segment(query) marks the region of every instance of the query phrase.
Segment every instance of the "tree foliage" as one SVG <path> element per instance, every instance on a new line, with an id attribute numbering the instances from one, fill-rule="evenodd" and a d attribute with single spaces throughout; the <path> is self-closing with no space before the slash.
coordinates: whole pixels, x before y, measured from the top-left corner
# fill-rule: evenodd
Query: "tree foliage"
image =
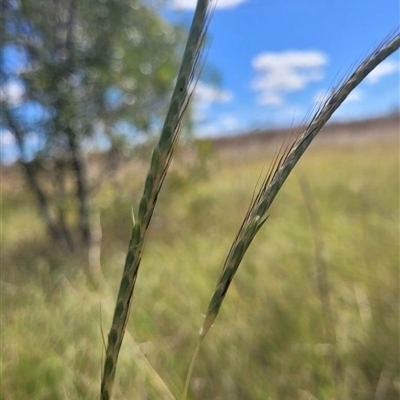
<path id="1" fill-rule="evenodd" d="M 156 11 L 156 4 L 138 0 L 24 0 L 19 3 L 12 0 L 2 0 L 1 26 L 3 41 L 1 51 L 1 129 L 12 133 L 19 152 L 18 160 L 31 190 L 35 195 L 40 212 L 51 238 L 64 248 L 72 250 L 79 244 L 90 245 L 90 207 L 91 181 L 89 182 L 86 149 L 95 144 L 105 152 L 109 168 L 117 161 L 120 150 L 138 136 L 151 134 L 157 126 L 167 103 L 177 65 L 177 51 L 181 42 L 183 30 L 166 22 Z"/>

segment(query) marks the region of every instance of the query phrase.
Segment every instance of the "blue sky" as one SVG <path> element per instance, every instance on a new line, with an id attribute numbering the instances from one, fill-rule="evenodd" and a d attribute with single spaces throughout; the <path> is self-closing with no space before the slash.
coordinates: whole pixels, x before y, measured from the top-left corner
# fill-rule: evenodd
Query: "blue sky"
<path id="1" fill-rule="evenodd" d="M 209 27 L 209 43 L 207 47 L 206 72 L 217 71 L 221 79 L 219 86 L 204 77 L 198 82 L 194 98 L 195 133 L 200 137 L 212 137 L 240 133 L 256 129 L 287 127 L 301 123 L 309 112 L 328 91 L 345 76 L 390 33 L 399 29 L 400 17 L 400 6 L 398 0 L 219 0 Z M 350 96 L 334 115 L 331 120 L 352 120 L 378 116 L 399 110 L 399 83 L 400 60 L 398 51 L 376 69 Z M 170 21 L 190 25 L 197 0 L 169 0 L 161 12 Z M 4 161 L 15 160 L 16 152 L 11 132 L 3 130 L 0 134 L 1 155 Z M 16 82 L 0 89 L 0 96 L 8 96 L 8 101 L 18 103 L 23 95 L 23 87 Z"/>
<path id="2" fill-rule="evenodd" d="M 314 105 L 385 37 L 399 26 L 400 13 L 398 0 L 219 0 L 209 27 L 210 42 L 207 49 L 207 67 L 219 71 L 221 78 L 219 88 L 201 80 L 196 90 L 195 103 L 196 131 L 199 136 L 215 136 L 241 132 L 251 129 L 288 126 L 302 122 L 307 113 Z M 333 120 L 350 120 L 381 115 L 399 109 L 399 51 L 379 66 L 352 94 L 334 116 Z M 190 23 L 195 7 L 196 0 L 172 0 L 164 15 L 173 21 Z"/>

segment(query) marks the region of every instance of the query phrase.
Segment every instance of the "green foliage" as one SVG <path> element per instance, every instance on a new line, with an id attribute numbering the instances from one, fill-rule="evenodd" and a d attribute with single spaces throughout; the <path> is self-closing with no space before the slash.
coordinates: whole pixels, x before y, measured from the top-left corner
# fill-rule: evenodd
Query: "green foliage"
<path id="1" fill-rule="evenodd" d="M 72 252 L 83 247 L 89 247 L 91 242 L 91 196 L 98 186 L 102 184 L 106 173 L 112 173 L 123 156 L 130 152 L 136 142 L 146 140 L 160 130 L 161 120 L 170 98 L 173 80 L 178 68 L 178 55 L 184 29 L 173 25 L 163 19 L 154 5 L 144 1 L 94 0 L 32 1 L 16 2 L 5 0 L 1 17 L 3 43 L 0 50 L 9 49 L 8 61 L 0 64 L 1 83 L 18 85 L 22 94 L 17 100 L 6 96 L 1 99 L 1 125 L 13 134 L 19 153 L 19 159 L 27 184 L 31 191 L 50 238 L 59 247 Z M 100 171 L 86 161 L 87 151 L 107 154 L 107 162 Z"/>
<path id="2" fill-rule="evenodd" d="M 397 399 L 400 391 L 398 352 L 399 322 L 397 306 L 399 297 L 398 273 L 399 161 L 396 145 L 377 142 L 354 147 L 336 146 L 311 148 L 287 182 L 272 207 L 267 229 L 261 230 L 246 255 L 231 286 L 212 332 L 203 345 L 193 375 L 192 398 L 255 399 L 375 399 L 379 387 L 386 391 L 386 399 Z M 259 173 L 270 161 L 258 152 L 239 162 L 232 153 L 233 163 L 215 161 L 218 167 L 210 174 L 185 186 L 171 187 L 167 177 L 165 194 L 160 193 L 160 206 L 156 209 L 143 262 L 145 267 L 138 279 L 128 333 L 121 350 L 116 398 L 154 399 L 164 398 L 155 382 L 153 371 L 140 361 L 137 345 L 176 397 L 180 394 L 202 320 L 201 314 L 206 307 L 226 253 L 246 210 Z M 97 399 L 103 350 L 101 327 L 106 332 L 112 317 L 116 292 L 126 249 L 126 238 L 132 226 L 130 217 L 131 197 L 122 197 L 105 185 L 98 194 L 104 236 L 103 271 L 110 286 L 101 288 L 101 295 L 70 268 L 80 260 L 59 258 L 59 270 L 50 270 L 43 255 L 37 256 L 37 247 L 25 246 L 27 254 L 13 252 L 19 226 L 10 225 L 4 232 L 2 291 L 2 398 L 62 399 L 67 398 Z M 308 219 L 306 202 L 298 183 L 306 176 L 321 224 L 323 247 L 322 257 L 330 284 L 332 338 L 326 334 L 326 315 L 319 296 L 314 249 L 314 233 Z M 13 207 L 6 191 L 4 201 L 10 221 L 18 216 L 21 205 Z M 110 196 L 117 197 L 119 218 L 108 217 Z M 25 224 L 37 221 L 33 215 L 25 212 Z M 25 241 L 34 240 L 32 232 L 27 232 Z M 116 234 L 122 228 L 127 235 Z M 333 363 L 335 349 L 337 365 Z"/>
<path id="3" fill-rule="evenodd" d="M 183 30 L 168 23 L 159 16 L 155 9 L 139 0 L 121 1 L 110 0 L 106 2 L 94 0 L 85 0 L 80 2 L 70 1 L 57 2 L 39 1 L 22 2 L 20 11 L 16 10 L 8 19 L 14 18 L 31 26 L 31 33 L 28 37 L 20 36 L 6 36 L 5 44 L 23 45 L 34 68 L 27 70 L 22 74 L 27 86 L 29 96 L 47 107 L 54 107 L 57 114 L 62 113 L 59 118 L 82 134 L 93 134 L 95 126 L 103 124 L 104 135 L 118 136 L 118 130 L 112 125 L 121 119 L 130 123 L 139 131 L 149 132 L 166 107 L 177 67 L 177 47 L 182 39 Z M 115 91 L 112 97 L 109 92 L 110 88 Z"/>

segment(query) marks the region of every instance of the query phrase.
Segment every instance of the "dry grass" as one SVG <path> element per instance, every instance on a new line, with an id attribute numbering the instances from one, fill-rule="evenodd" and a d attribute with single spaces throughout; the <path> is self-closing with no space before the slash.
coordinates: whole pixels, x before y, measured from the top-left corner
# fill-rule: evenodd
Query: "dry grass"
<path id="1" fill-rule="evenodd" d="M 312 145 L 314 147 L 319 144 L 330 144 L 334 145 L 339 144 L 352 145 L 356 146 L 363 143 L 368 142 L 382 141 L 396 143 L 399 139 L 400 114 L 392 114 L 386 116 L 357 121 L 329 123 L 322 128 Z M 274 150 L 278 147 L 287 133 L 289 129 L 280 129 L 278 130 L 263 130 L 247 132 L 236 136 L 232 136 L 210 139 L 203 139 L 210 142 L 214 150 L 218 153 L 219 157 L 224 158 L 228 162 L 235 157 L 242 159 L 251 159 L 253 155 L 264 154 L 272 154 Z M 306 127 L 295 127 L 291 129 L 296 132 L 303 131 Z"/>
<path id="2" fill-rule="evenodd" d="M 206 336 L 216 317 L 234 276 L 252 240 L 268 218 L 266 214 L 279 191 L 293 169 L 313 140 L 334 113 L 341 105 L 353 89 L 357 87 L 368 74 L 387 57 L 400 47 L 400 35 L 391 35 L 360 64 L 356 70 L 330 93 L 320 106 L 303 133 L 294 140 L 287 139 L 287 144 L 283 144 L 277 153 L 263 182 L 257 194 L 251 203 L 243 222 L 231 247 L 226 260 L 215 291 L 210 302 L 203 325 L 200 331 L 200 342 Z"/>

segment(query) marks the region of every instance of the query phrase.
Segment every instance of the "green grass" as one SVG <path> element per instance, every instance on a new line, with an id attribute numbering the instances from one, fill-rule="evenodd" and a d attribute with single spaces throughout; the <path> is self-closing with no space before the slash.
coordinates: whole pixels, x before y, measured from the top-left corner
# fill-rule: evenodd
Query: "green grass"
<path id="1" fill-rule="evenodd" d="M 397 399 L 400 393 L 398 345 L 399 341 L 399 230 L 399 161 L 397 145 L 377 142 L 358 146 L 313 146 L 298 165 L 271 208 L 271 217 L 252 243 L 230 288 L 212 332 L 204 342 L 194 370 L 191 393 L 192 399 Z M 37 230 L 24 230 L 22 226 L 40 225 L 28 197 L 17 203 L 3 191 L 2 336 L 1 395 L 2 399 L 98 399 L 103 348 L 100 324 L 106 336 L 110 325 L 131 225 L 130 214 L 132 198 L 138 198 L 139 193 L 129 193 L 124 197 L 110 186 L 105 186 L 96 199 L 100 209 L 103 234 L 102 265 L 109 287 L 95 290 L 78 271 L 85 260 L 57 258 Z M 155 211 L 134 295 L 135 304 L 128 326 L 129 334 L 122 346 L 115 389 L 116 399 L 163 399 L 156 374 L 137 354 L 137 343 L 152 366 L 176 397 L 181 393 L 205 311 L 228 250 L 246 211 L 258 176 L 271 160 L 259 153 L 242 162 L 216 162 L 208 174 L 196 179 L 178 168 L 167 179 Z M 322 231 L 322 261 L 314 258 L 314 238 L 304 197 L 298 180 L 307 178 Z M 330 296 L 331 315 L 328 321 L 318 291 L 317 262 L 323 262 L 331 285 Z M 326 324 L 335 334 L 328 336 Z M 22 230 L 24 239 L 17 240 Z"/>

